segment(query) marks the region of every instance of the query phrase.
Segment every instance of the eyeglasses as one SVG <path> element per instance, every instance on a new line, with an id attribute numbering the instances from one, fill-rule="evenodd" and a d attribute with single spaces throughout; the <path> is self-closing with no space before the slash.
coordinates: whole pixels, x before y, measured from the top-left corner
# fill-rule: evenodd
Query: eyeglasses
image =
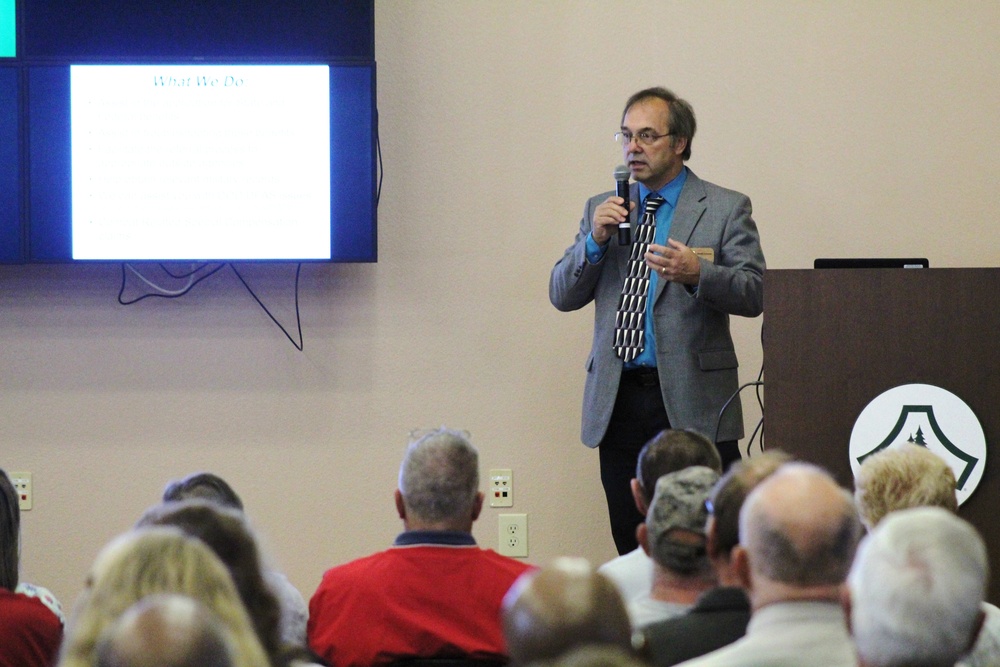
<path id="1" fill-rule="evenodd" d="M 614 134 L 615 140 L 624 147 L 628 147 L 634 137 L 638 145 L 645 146 L 649 146 L 661 138 L 675 134 L 671 132 L 659 135 L 649 131 L 644 130 L 634 134 L 629 131 L 620 131 Z"/>

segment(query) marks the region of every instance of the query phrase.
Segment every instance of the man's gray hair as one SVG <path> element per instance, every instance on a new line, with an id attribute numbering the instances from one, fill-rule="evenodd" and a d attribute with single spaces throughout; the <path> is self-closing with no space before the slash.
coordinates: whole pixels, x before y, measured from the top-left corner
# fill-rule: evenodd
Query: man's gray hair
<path id="1" fill-rule="evenodd" d="M 747 550 L 755 570 L 774 581 L 804 587 L 842 584 L 850 568 L 862 530 L 850 493 L 839 487 L 829 473 L 815 465 L 793 462 L 783 465 L 750 493 L 740 513 L 740 542 Z"/>
<path id="2" fill-rule="evenodd" d="M 988 557 L 982 538 L 971 525 L 946 510 L 936 507 L 922 507 L 894 512 L 888 515 L 862 543 L 848 579 L 852 600 L 852 628 L 859 655 L 876 667 L 910 664 L 933 666 L 954 664 L 969 648 L 978 623 L 988 577 Z"/>
<path id="3" fill-rule="evenodd" d="M 465 433 L 442 427 L 424 434 L 409 444 L 399 472 L 399 487 L 407 510 L 422 521 L 437 522 L 470 518 L 479 487 L 478 454 Z"/>

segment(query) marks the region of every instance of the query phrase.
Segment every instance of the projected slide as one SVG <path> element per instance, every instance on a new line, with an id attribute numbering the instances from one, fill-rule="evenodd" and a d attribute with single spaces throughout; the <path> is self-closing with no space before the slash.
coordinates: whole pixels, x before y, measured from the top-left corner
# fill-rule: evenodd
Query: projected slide
<path id="1" fill-rule="evenodd" d="M 330 255 L 330 77 L 327 65 L 211 65 L 73 65 L 70 70 L 73 259 L 103 260 L 212 259 L 328 259 Z"/>
<path id="2" fill-rule="evenodd" d="M 0 0 L 0 58 L 5 57 L 16 57 L 16 32 L 15 9 L 15 0 Z"/>

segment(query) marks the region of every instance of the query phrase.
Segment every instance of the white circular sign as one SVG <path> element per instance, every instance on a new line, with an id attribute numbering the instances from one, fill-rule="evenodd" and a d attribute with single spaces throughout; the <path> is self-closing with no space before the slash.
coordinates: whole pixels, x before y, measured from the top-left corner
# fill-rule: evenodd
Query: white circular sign
<path id="1" fill-rule="evenodd" d="M 878 451 L 908 443 L 924 446 L 944 459 L 955 473 L 958 503 L 962 505 L 978 486 L 982 478 L 986 462 L 986 441 L 981 425 L 970 407 L 955 394 L 936 386 L 924 384 L 908 384 L 893 388 L 879 395 L 866 406 L 857 419 L 851 434 L 849 449 L 852 471 L 856 476 L 864 458 Z"/>

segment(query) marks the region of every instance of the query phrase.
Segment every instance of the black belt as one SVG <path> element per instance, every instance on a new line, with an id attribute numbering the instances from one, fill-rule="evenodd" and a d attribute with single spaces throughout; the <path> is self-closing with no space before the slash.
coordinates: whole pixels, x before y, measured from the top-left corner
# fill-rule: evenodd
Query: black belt
<path id="1" fill-rule="evenodd" d="M 639 367 L 632 369 L 625 369 L 622 374 L 622 381 L 641 387 L 653 387 L 659 385 L 659 380 L 657 368 L 647 367 Z"/>

